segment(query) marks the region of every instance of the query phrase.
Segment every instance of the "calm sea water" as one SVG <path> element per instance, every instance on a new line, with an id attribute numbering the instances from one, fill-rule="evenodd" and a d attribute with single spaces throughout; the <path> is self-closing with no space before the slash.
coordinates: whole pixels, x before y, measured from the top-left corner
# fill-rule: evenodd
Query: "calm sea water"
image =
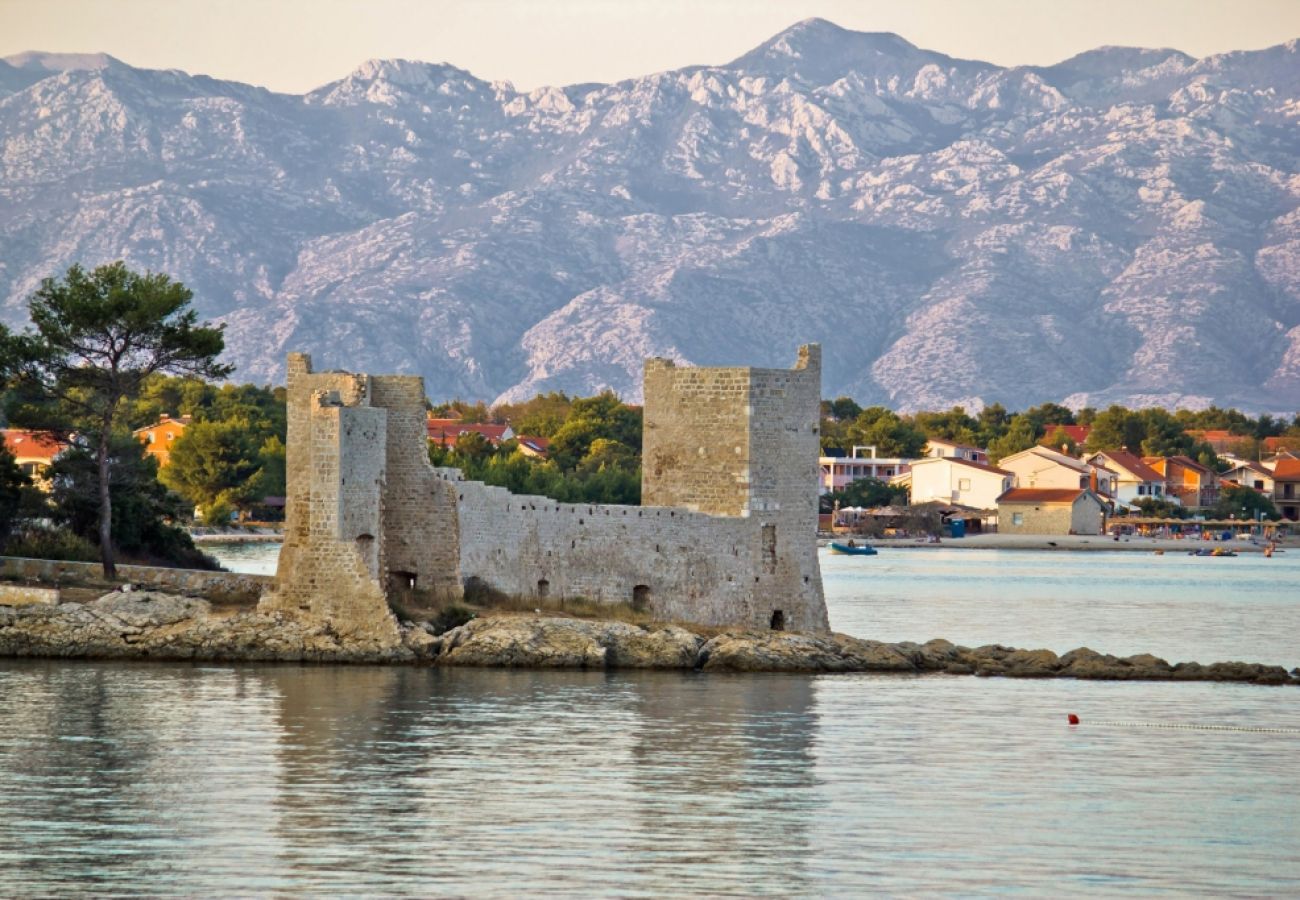
<path id="1" fill-rule="evenodd" d="M 1129 894 L 1281 896 L 1300 894 L 1300 734 L 1150 729 L 1088 725 L 1099 720 L 1300 729 L 1300 694 L 1289 688 L 886 676 L 705 676 L 687 673 L 514 672 L 365 667 L 227 666 L 0 660 L 0 896 L 726 895 Z M 1295 660 L 1296 619 L 1282 587 L 1296 567 L 1259 568 L 1264 560 L 1171 560 L 1113 554 L 1024 554 L 941 550 L 895 551 L 867 561 L 824 560 L 832 620 L 838 629 L 885 638 L 991 640 L 1064 649 L 1084 642 L 1105 650 L 1155 649 L 1175 657 Z M 1224 569 L 1187 564 L 1241 565 L 1223 590 Z M 1066 727 L 1067 711 L 1080 713 L 1084 726 Z"/>

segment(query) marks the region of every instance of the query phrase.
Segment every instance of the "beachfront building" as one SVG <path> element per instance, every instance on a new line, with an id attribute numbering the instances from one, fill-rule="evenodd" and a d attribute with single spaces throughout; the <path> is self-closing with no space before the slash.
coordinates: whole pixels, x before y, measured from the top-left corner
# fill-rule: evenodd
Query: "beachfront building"
<path id="1" fill-rule="evenodd" d="M 168 465 L 173 442 L 178 439 L 191 421 L 191 416 L 173 417 L 164 413 L 156 423 L 137 429 L 133 432 L 136 438 L 145 444 L 145 453 L 156 459 L 160 468 Z"/>
<path id="2" fill-rule="evenodd" d="M 1047 447 L 1037 446 L 1001 459 L 998 463 L 998 467 L 1015 475 L 1015 488 L 1053 488 L 1077 490 L 1090 490 L 1097 494 L 1113 497 L 1117 489 L 1118 477 L 1115 472 L 1089 464 Z"/>
<path id="3" fill-rule="evenodd" d="M 1126 450 L 1100 451 L 1086 458 L 1090 465 L 1115 473 L 1115 487 L 1112 498 L 1124 506 L 1133 506 L 1137 501 L 1146 499 L 1165 500 L 1165 482 L 1163 476 L 1134 454 Z"/>
<path id="4" fill-rule="evenodd" d="M 907 479 L 910 490 L 910 503 L 915 504 L 934 502 L 962 506 L 977 510 L 991 510 L 996 508 L 998 498 L 1013 486 L 1014 476 L 1011 472 L 980 463 L 952 457 L 928 457 L 911 463 L 909 473 L 894 479 L 894 483 L 899 483 L 900 478 Z"/>
<path id="5" fill-rule="evenodd" d="M 1287 456 L 1277 460 L 1272 473 L 1274 482 L 1273 501 L 1283 519 L 1292 522 L 1300 521 L 1300 459 Z"/>
<path id="6" fill-rule="evenodd" d="M 1273 472 L 1262 463 L 1249 460 L 1236 460 L 1230 469 L 1220 474 L 1220 482 L 1232 482 L 1243 487 L 1248 487 L 1267 495 L 1271 498 L 1274 491 L 1274 481 Z"/>
<path id="7" fill-rule="evenodd" d="M 925 447 L 924 454 L 926 458 L 952 458 L 965 460 L 977 463 L 988 464 L 988 453 L 986 449 L 976 447 L 940 438 L 929 438 Z"/>
<path id="8" fill-rule="evenodd" d="M 1167 496 L 1171 499 L 1176 499 L 1184 506 L 1190 508 L 1204 508 L 1213 506 L 1218 502 L 1219 480 L 1215 471 L 1186 456 L 1176 455 L 1168 457 L 1144 457 L 1143 461 L 1157 472 L 1165 479 Z"/>
<path id="9" fill-rule="evenodd" d="M 853 482 L 863 478 L 872 478 L 886 482 L 896 476 L 907 472 L 914 460 L 900 457 L 879 457 L 875 446 L 854 446 L 850 456 L 832 455 L 833 451 L 824 450 L 819 459 L 820 470 L 818 492 L 822 495 L 843 489 Z"/>
<path id="10" fill-rule="evenodd" d="M 1104 533 L 1108 504 L 1091 490 L 1074 488 L 1013 488 L 998 498 L 998 530 L 1000 534 L 1083 535 L 1099 535 Z"/>

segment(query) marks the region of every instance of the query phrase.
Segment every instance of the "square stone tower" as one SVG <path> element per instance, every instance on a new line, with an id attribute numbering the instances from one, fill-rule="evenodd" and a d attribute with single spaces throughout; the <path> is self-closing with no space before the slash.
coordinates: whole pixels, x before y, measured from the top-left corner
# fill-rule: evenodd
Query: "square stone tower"
<path id="1" fill-rule="evenodd" d="M 679 367 L 666 359 L 651 359 L 645 363 L 642 503 L 648 506 L 679 507 L 715 516 L 747 518 L 752 521 L 758 570 L 755 574 L 754 597 L 756 608 L 773 607 L 773 625 L 812 630 L 827 628 L 816 543 L 821 374 L 820 345 L 802 345 L 793 369 Z"/>

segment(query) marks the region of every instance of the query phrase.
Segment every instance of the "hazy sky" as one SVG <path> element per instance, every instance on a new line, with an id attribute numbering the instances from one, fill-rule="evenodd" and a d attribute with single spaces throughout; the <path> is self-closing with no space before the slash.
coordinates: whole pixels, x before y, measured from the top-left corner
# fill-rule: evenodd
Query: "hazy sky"
<path id="1" fill-rule="evenodd" d="M 135 66 L 182 69 L 299 93 L 341 77 L 367 58 L 404 58 L 456 64 L 483 78 L 511 80 L 518 87 L 614 80 L 687 65 L 725 63 L 798 20 L 817 15 L 857 31 L 893 31 L 924 48 L 1005 65 L 1051 63 L 1103 44 L 1175 47 L 1196 56 L 1269 46 L 1300 36 L 1300 0 L 864 0 L 367 0 L 0 0 L 0 56 L 31 49 L 68 52 L 105 51 Z"/>

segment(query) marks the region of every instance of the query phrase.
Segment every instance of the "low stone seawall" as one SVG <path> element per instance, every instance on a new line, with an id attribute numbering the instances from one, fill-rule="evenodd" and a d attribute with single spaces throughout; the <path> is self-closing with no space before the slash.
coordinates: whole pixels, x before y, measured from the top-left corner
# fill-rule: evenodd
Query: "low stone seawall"
<path id="1" fill-rule="evenodd" d="M 185 594 L 200 594 L 226 603 L 255 604 L 263 589 L 275 582 L 273 576 L 226 572 L 131 565 L 117 565 L 119 580 Z M 73 582 L 96 582 L 102 580 L 102 567 L 97 563 L 78 562 L 11 557 L 0 557 L 0 576 L 55 584 Z"/>
<path id="2" fill-rule="evenodd" d="M 0 583 L 0 606 L 17 606 L 33 604 L 56 605 L 60 602 L 60 591 L 56 588 L 48 588 L 11 584 Z"/>
<path id="3" fill-rule="evenodd" d="M 885 643 L 835 634 L 808 634 L 772 631 L 730 631 L 708 637 L 671 624 L 648 626 L 537 615 L 488 615 L 436 636 L 424 625 L 402 624 L 399 643 L 365 645 L 343 639 L 329 624 L 252 610 L 217 613 L 206 600 L 147 591 L 113 593 L 87 604 L 0 606 L 0 655 L 104 659 L 390 663 L 531 668 L 666 669 L 732 672 L 945 674 L 1039 678 L 1058 677 L 1098 680 L 1222 681 L 1272 685 L 1300 685 L 1300 670 L 1247 662 L 1171 663 L 1149 654 L 1119 658 L 1080 648 L 1060 656 L 1049 650 L 1026 650 L 998 645 L 968 648 L 945 641 Z"/>

